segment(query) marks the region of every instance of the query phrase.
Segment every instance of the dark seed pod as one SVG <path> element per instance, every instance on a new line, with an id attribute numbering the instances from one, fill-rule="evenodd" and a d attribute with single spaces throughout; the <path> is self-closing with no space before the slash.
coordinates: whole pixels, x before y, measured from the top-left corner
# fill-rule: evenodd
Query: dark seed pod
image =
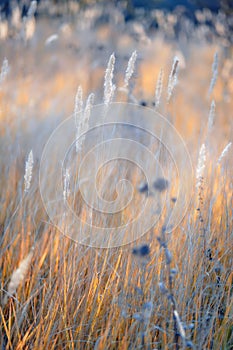
<path id="1" fill-rule="evenodd" d="M 140 247 L 139 250 L 141 256 L 145 256 L 149 254 L 150 253 L 150 249 L 148 245 L 144 245 Z"/>
<path id="2" fill-rule="evenodd" d="M 169 181 L 164 178 L 158 178 L 153 184 L 153 186 L 157 191 L 162 192 L 166 190 L 169 186 Z"/>
<path id="3" fill-rule="evenodd" d="M 148 183 L 147 182 L 143 182 L 139 185 L 138 190 L 141 194 L 142 193 L 148 192 L 149 188 L 148 187 Z"/>
<path id="4" fill-rule="evenodd" d="M 160 281 L 159 286 L 160 291 L 162 294 L 166 294 L 167 293 L 167 289 L 162 281 L 161 283 Z"/>
<path id="5" fill-rule="evenodd" d="M 189 340 L 187 340 L 186 343 L 186 347 L 189 348 L 194 348 L 194 347 L 193 343 Z"/>
<path id="6" fill-rule="evenodd" d="M 142 247 L 134 248 L 132 252 L 133 254 L 138 256 L 143 257 L 147 255 L 149 255 L 150 251 L 150 250 L 149 246 L 145 244 L 145 245 L 140 246 Z"/>

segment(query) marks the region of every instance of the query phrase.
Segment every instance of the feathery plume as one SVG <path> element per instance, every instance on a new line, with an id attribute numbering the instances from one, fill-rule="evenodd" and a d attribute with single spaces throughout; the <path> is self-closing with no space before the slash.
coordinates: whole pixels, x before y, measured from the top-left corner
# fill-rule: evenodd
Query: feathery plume
<path id="1" fill-rule="evenodd" d="M 37 7 L 37 1 L 31 1 L 30 6 L 28 10 L 27 15 L 28 18 L 32 18 L 35 14 Z"/>
<path id="2" fill-rule="evenodd" d="M 6 77 L 9 71 L 9 67 L 8 60 L 5 58 L 4 58 L 1 69 L 0 76 L 0 84 L 4 82 L 3 81 L 7 78 Z"/>
<path id="3" fill-rule="evenodd" d="M 92 93 L 88 96 L 84 112 L 84 125 L 88 125 L 89 120 L 92 107 L 93 107 L 95 95 Z"/>
<path id="4" fill-rule="evenodd" d="M 184 328 L 182 324 L 178 313 L 177 310 L 174 310 L 174 315 L 177 325 L 178 325 L 179 333 L 182 339 L 185 340 L 186 338 L 186 336 Z"/>
<path id="5" fill-rule="evenodd" d="M 63 194 L 63 198 L 64 202 L 65 203 L 70 194 L 70 170 L 66 168 L 64 176 Z"/>
<path id="6" fill-rule="evenodd" d="M 167 92 L 167 102 L 169 102 L 173 92 L 175 85 L 176 87 L 177 81 L 177 73 L 179 60 L 178 57 L 175 56 L 173 62 L 173 64 L 169 78 Z"/>
<path id="7" fill-rule="evenodd" d="M 137 59 L 137 53 L 138 52 L 134 51 L 131 56 L 128 62 L 128 63 L 125 75 L 124 82 L 125 83 L 124 86 L 125 88 L 128 87 L 129 81 L 132 76 L 134 72 L 136 59 Z"/>
<path id="8" fill-rule="evenodd" d="M 9 293 L 7 294 L 13 295 L 16 291 L 20 283 L 24 280 L 30 265 L 33 255 L 34 248 L 32 248 L 30 252 L 25 259 L 24 259 L 20 262 L 19 266 L 13 273 L 10 280 L 7 291 Z M 9 296 L 6 295 L 3 301 L 4 306 L 5 305 Z"/>
<path id="9" fill-rule="evenodd" d="M 201 184 L 203 176 L 204 168 L 205 170 L 206 154 L 206 149 L 205 144 L 202 144 L 202 145 L 199 152 L 198 163 L 196 171 L 196 178 L 197 182 L 196 184 L 196 188 L 199 188 Z"/>
<path id="10" fill-rule="evenodd" d="M 28 158 L 26 162 L 25 168 L 24 181 L 24 191 L 27 192 L 28 192 L 30 188 L 32 175 L 33 165 L 33 154 L 32 150 L 31 150 L 28 156 Z"/>
<path id="11" fill-rule="evenodd" d="M 88 130 L 89 120 L 91 112 L 92 107 L 94 102 L 94 94 L 92 93 L 88 96 L 84 112 L 81 115 L 78 121 L 76 136 L 76 152 L 80 151 L 82 147 L 82 145 L 85 139 L 85 132 Z M 84 134 L 84 135 L 81 136 L 81 134 Z"/>
<path id="12" fill-rule="evenodd" d="M 28 10 L 27 15 L 23 20 L 23 24 L 22 33 L 24 41 L 26 42 L 32 39 L 35 32 L 36 24 L 35 18 L 35 14 L 37 7 L 37 1 L 31 1 L 30 6 Z"/>
<path id="13" fill-rule="evenodd" d="M 78 119 L 81 118 L 81 115 L 79 116 L 83 110 L 83 93 L 82 88 L 83 87 L 79 86 L 75 97 L 75 103 L 74 114 L 75 124 L 78 129 Z"/>
<path id="14" fill-rule="evenodd" d="M 115 62 L 115 57 L 114 52 L 110 57 L 107 68 L 105 73 L 104 90 L 104 103 L 107 107 L 109 105 L 113 97 L 116 87 L 113 83 L 113 77 Z"/>
<path id="15" fill-rule="evenodd" d="M 217 162 L 217 163 L 219 166 L 221 162 L 224 157 L 225 157 L 229 150 L 232 144 L 230 141 L 225 148 L 223 150 Z"/>
<path id="16" fill-rule="evenodd" d="M 217 51 L 214 55 L 214 58 L 212 66 L 212 77 L 209 88 L 209 94 L 210 96 L 212 92 L 216 83 L 218 75 L 218 55 Z"/>
<path id="17" fill-rule="evenodd" d="M 212 100 L 209 114 L 208 123 L 208 131 L 210 132 L 212 128 L 214 123 L 215 112 L 216 104 L 215 106 L 215 102 L 216 101 Z"/>
<path id="18" fill-rule="evenodd" d="M 164 74 L 163 69 L 160 69 L 159 75 L 157 80 L 155 92 L 155 108 L 158 108 L 160 103 L 161 96 L 163 87 L 163 80 Z"/>

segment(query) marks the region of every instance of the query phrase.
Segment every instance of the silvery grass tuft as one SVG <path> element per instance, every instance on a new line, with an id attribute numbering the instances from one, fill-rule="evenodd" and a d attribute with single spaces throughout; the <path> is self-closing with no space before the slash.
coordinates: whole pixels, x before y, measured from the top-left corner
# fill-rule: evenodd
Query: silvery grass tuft
<path id="1" fill-rule="evenodd" d="M 9 72 L 9 66 L 7 58 L 4 58 L 1 69 L 0 76 L 0 84 L 2 84 L 5 80 Z"/>
<path id="2" fill-rule="evenodd" d="M 36 23 L 35 19 L 35 15 L 37 8 L 37 1 L 31 1 L 30 6 L 28 10 L 27 14 L 28 15 L 23 18 L 22 37 L 25 42 L 26 43 L 33 38 L 35 31 Z"/>
<path id="3" fill-rule="evenodd" d="M 37 1 L 31 1 L 29 9 L 27 15 L 28 18 L 32 18 L 35 14 L 37 9 Z"/>
<path id="4" fill-rule="evenodd" d="M 163 69 L 160 69 L 159 75 L 157 80 L 155 92 L 155 108 L 157 109 L 159 107 L 160 103 L 161 95 L 162 95 L 163 83 L 164 72 Z"/>
<path id="5" fill-rule="evenodd" d="M 13 273 L 10 280 L 7 291 L 7 295 L 5 297 L 3 301 L 3 305 L 5 305 L 7 302 L 9 294 L 11 297 L 16 291 L 19 285 L 25 278 L 29 268 L 33 255 L 34 248 L 33 247 L 27 256 L 27 257 L 20 262 L 19 266 Z"/>
<path id="6" fill-rule="evenodd" d="M 178 57 L 175 56 L 174 58 L 172 68 L 169 77 L 167 91 L 167 102 L 171 101 L 170 100 L 175 87 L 177 84 L 177 73 L 179 60 Z"/>
<path id="7" fill-rule="evenodd" d="M 136 104 L 139 104 L 138 100 L 137 100 L 133 94 L 133 91 L 134 85 L 131 79 L 134 73 L 136 68 L 137 53 L 135 50 L 131 55 L 129 60 L 127 66 L 125 73 L 124 80 L 124 84 L 123 86 L 118 88 L 118 91 L 120 91 L 124 93 L 128 96 L 128 99 L 132 102 Z"/>
<path id="8" fill-rule="evenodd" d="M 217 162 L 217 165 L 220 165 L 223 159 L 227 154 L 232 144 L 230 141 L 225 148 L 223 150 Z"/>
<path id="9" fill-rule="evenodd" d="M 198 162 L 196 172 L 196 188 L 199 189 L 201 185 L 203 177 L 204 169 L 205 169 L 206 157 L 206 149 L 205 144 L 202 144 L 202 145 L 199 152 Z"/>
<path id="10" fill-rule="evenodd" d="M 80 113 L 77 114 L 75 111 L 77 125 L 76 126 L 76 152 L 79 152 L 82 148 L 83 143 L 85 139 L 85 133 L 87 132 L 89 124 L 89 120 L 94 101 L 94 94 L 92 93 L 88 96 L 86 104 L 84 111 L 82 108 L 81 98 L 78 102 L 77 108 L 78 106 Z M 80 98 L 81 96 L 81 94 L 80 93 Z"/>
<path id="11" fill-rule="evenodd" d="M 31 150 L 28 156 L 28 158 L 26 162 L 25 168 L 24 183 L 24 191 L 27 192 L 29 191 L 31 183 L 33 167 L 33 162 L 34 164 L 33 158 L 33 154 L 32 150 Z"/>
<path id="12" fill-rule="evenodd" d="M 180 317 L 178 311 L 176 309 L 173 311 L 174 317 L 175 317 L 179 332 L 180 335 L 184 343 L 185 345 L 186 343 L 186 336 L 184 328 L 180 319 Z"/>
<path id="13" fill-rule="evenodd" d="M 138 52 L 134 51 L 131 56 L 128 62 L 127 68 L 125 74 L 124 83 L 124 87 L 127 88 L 129 84 L 129 81 L 133 74 L 135 69 L 135 65 L 137 57 L 137 53 Z"/>
<path id="14" fill-rule="evenodd" d="M 76 128 L 78 128 L 78 118 L 79 114 L 81 114 L 83 110 L 83 91 L 81 86 L 79 86 L 75 97 L 75 101 L 74 116 Z"/>
<path id="15" fill-rule="evenodd" d="M 216 101 L 212 100 L 209 114 L 208 123 L 208 132 L 210 132 L 213 126 L 214 122 L 215 115 L 215 111 L 216 107 L 215 102 Z"/>
<path id="16" fill-rule="evenodd" d="M 209 93 L 208 91 L 209 97 L 213 91 L 215 85 L 217 80 L 218 74 L 218 54 L 217 52 L 214 54 L 214 58 L 212 66 L 212 77 L 209 88 Z"/>
<path id="17" fill-rule="evenodd" d="M 107 68 L 105 73 L 104 86 L 104 104 L 108 107 L 111 102 L 113 98 L 116 87 L 113 83 L 114 70 L 115 64 L 115 57 L 114 52 L 110 57 Z"/>
<path id="18" fill-rule="evenodd" d="M 95 93 L 91 93 L 91 95 L 90 93 L 87 99 L 85 108 L 84 113 L 84 119 L 88 121 L 90 117 L 92 107 L 93 107 L 95 95 L 93 94 Z"/>
<path id="19" fill-rule="evenodd" d="M 67 168 L 66 168 L 64 177 L 63 192 L 63 196 L 64 204 L 68 198 L 70 194 L 70 170 Z"/>

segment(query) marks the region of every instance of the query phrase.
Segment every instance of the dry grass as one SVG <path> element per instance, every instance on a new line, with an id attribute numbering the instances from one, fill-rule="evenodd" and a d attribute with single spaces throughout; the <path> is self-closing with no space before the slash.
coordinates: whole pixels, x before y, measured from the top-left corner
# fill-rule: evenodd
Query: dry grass
<path id="1" fill-rule="evenodd" d="M 1 155 L 0 166 L 1 209 L 0 264 L 1 283 L 0 304 L 1 323 L 0 334 L 2 349 L 166 349 L 183 348 L 181 338 L 175 339 L 171 303 L 159 284 L 163 279 L 165 288 L 169 285 L 169 268 L 178 270 L 172 280 L 172 291 L 186 335 L 196 349 L 231 349 L 233 344 L 232 321 L 233 317 L 232 280 L 232 231 L 232 159 L 230 150 L 219 166 L 217 160 L 232 136 L 232 80 L 226 72 L 232 50 L 228 48 L 228 57 L 217 40 L 212 44 L 205 41 L 180 42 L 176 41 L 168 42 L 159 34 L 149 40 L 135 40 L 125 30 L 118 36 L 114 30 L 114 25 L 83 29 L 67 24 L 66 31 L 56 20 L 49 24 L 44 19 L 37 23 L 36 35 L 27 46 L 14 39 L 1 42 L 0 63 L 6 55 L 11 69 L 0 90 Z M 158 240 L 164 220 L 137 242 L 122 248 L 96 249 L 80 245 L 63 236 L 49 221 L 42 204 L 38 182 L 39 161 L 43 147 L 49 135 L 58 123 L 73 113 L 75 94 L 78 85 L 82 85 L 86 96 L 93 90 L 98 101 L 102 100 L 104 71 L 109 56 L 114 51 L 116 55 L 116 82 L 123 82 L 122 66 L 127 67 L 127 60 L 136 48 L 138 53 L 138 69 L 135 87 L 135 96 L 151 105 L 160 68 L 164 69 L 164 85 L 168 82 L 169 73 L 175 53 L 183 51 L 185 59 L 178 74 L 178 84 L 168 106 L 166 102 L 166 90 L 163 90 L 160 112 L 172 122 L 186 142 L 195 168 L 201 143 L 206 142 L 207 152 L 206 166 L 199 199 L 194 195 L 188 211 L 180 225 L 165 239 L 172 256 L 171 262 L 167 263 Z M 208 96 L 213 56 L 217 49 L 219 56 L 219 75 L 211 97 L 216 101 L 216 114 L 214 124 L 207 140 L 208 118 L 211 101 Z M 13 295 L 9 289 L 9 283 L 13 273 L 29 254 L 30 260 L 26 274 Z M 24 195 L 24 164 L 31 148 L 34 156 L 33 176 L 30 191 Z M 132 253 L 132 249 L 146 243 L 150 249 L 149 255 L 141 256 Z M 49 46 L 44 45 L 46 38 L 57 31 L 60 38 Z M 136 187 L 138 179 L 133 177 L 133 182 Z M 104 45 L 104 49 L 99 49 L 97 45 Z"/>

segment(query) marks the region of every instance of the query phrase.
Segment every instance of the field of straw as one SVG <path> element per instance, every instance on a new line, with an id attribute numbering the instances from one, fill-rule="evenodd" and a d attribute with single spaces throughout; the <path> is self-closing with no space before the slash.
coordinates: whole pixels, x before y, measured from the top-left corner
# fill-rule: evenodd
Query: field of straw
<path id="1" fill-rule="evenodd" d="M 0 22 L 0 102 L 1 144 L 0 277 L 0 337 L 1 349 L 122 349 L 233 349 L 233 273 L 232 152 L 233 68 L 232 51 L 226 19 L 223 14 L 213 15 L 208 11 L 196 13 L 199 23 L 195 26 L 187 20 L 183 21 L 184 30 L 174 31 L 178 18 L 173 14 L 154 13 L 158 23 L 158 29 L 151 29 L 143 19 L 125 22 L 120 10 L 109 6 L 80 9 L 73 4 L 72 11 L 61 16 L 40 16 L 34 19 L 34 8 L 22 22 L 15 10 L 13 23 Z M 88 132 L 81 145 L 76 142 L 65 159 L 56 159 L 62 146 L 70 143 L 70 131 L 86 131 L 89 124 L 98 122 L 98 104 L 104 103 L 110 114 L 118 109 L 111 102 L 138 104 L 135 122 L 144 123 L 143 118 L 153 112 L 156 117 L 146 126 L 156 131 L 160 113 L 185 142 L 191 166 L 190 170 L 173 137 L 164 141 L 169 142 L 176 155 L 174 160 L 167 154 L 165 145 L 132 127 L 101 128 L 100 132 Z M 72 218 L 66 214 L 62 201 L 51 204 L 49 214 L 44 205 L 44 193 L 52 199 L 59 178 L 61 183 L 61 196 L 80 219 L 80 225 L 71 225 Z M 74 123 L 73 129 L 61 133 L 59 138 L 50 146 L 50 158 L 43 160 L 43 152 L 53 131 L 70 116 Z M 96 149 L 96 158 L 82 163 L 86 151 L 107 140 L 106 147 Z M 146 208 L 143 219 L 132 233 L 129 223 L 136 218 L 142 208 Z M 92 209 L 95 189 L 100 197 L 97 202 L 104 200 L 104 212 Z M 93 238 L 99 228 L 110 227 L 110 237 Z M 84 178 L 83 193 L 77 185 L 77 168 L 83 164 L 81 174 Z M 174 209 L 181 220 L 173 227 L 168 218 Z M 162 169 L 159 173 L 150 162 L 154 154 Z M 122 211 L 117 211 L 113 204 L 118 197 Z M 156 223 L 145 229 L 153 216 L 158 216 Z M 104 162 L 113 151 L 119 158 Z M 139 150 L 127 144 L 132 137 Z M 146 182 L 144 169 L 148 169 L 150 182 Z M 114 145 L 114 137 L 122 141 Z M 119 236 L 111 241 L 115 231 Z M 124 160 L 121 150 L 128 154 Z M 87 206 L 82 196 L 89 199 Z M 206 25 L 211 18 L 212 27 Z M 62 176 L 58 164 L 64 171 Z"/>

